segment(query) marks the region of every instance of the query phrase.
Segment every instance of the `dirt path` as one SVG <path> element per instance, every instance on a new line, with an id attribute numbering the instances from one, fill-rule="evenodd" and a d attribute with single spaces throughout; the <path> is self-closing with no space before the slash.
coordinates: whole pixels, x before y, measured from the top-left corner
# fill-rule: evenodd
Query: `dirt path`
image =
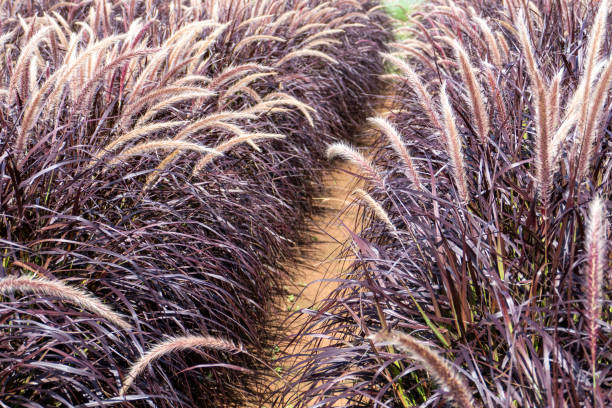
<path id="1" fill-rule="evenodd" d="M 311 309 L 324 299 L 328 298 L 330 294 L 340 284 L 335 280 L 342 277 L 351 264 L 352 260 L 340 257 L 340 251 L 344 248 L 343 244 L 350 238 L 349 230 L 358 233 L 362 230 L 358 215 L 359 207 L 351 193 L 357 188 L 363 188 L 365 183 L 356 176 L 360 172 L 354 165 L 342 160 L 336 160 L 332 168 L 326 171 L 323 180 L 326 192 L 323 197 L 314 197 L 326 210 L 315 216 L 311 223 L 311 236 L 313 243 L 298 247 L 300 263 L 290 268 L 290 271 L 295 278 L 293 282 L 288 283 L 286 289 L 289 294 L 280 304 L 282 312 L 278 318 L 285 326 L 285 339 L 292 339 L 303 330 L 308 317 L 305 313 L 298 316 L 295 311 L 305 309 Z M 304 336 L 302 341 L 279 345 L 279 353 L 286 355 L 308 355 L 310 336 Z M 272 394 L 281 387 L 285 380 L 286 368 L 295 364 L 295 359 L 276 366 L 282 379 L 274 382 L 271 387 Z M 384 97 L 379 101 L 379 105 L 372 115 L 380 114 L 390 109 L 390 98 Z M 368 129 L 365 125 L 361 132 L 362 139 L 354 146 L 366 148 L 366 156 L 369 144 Z M 267 400 L 263 407 L 286 408 Z M 295 396 L 300 390 L 293 390 Z M 338 404 L 343 405 L 341 400 Z"/>
<path id="2" fill-rule="evenodd" d="M 350 265 L 350 259 L 340 259 L 341 246 L 350 236 L 348 230 L 359 232 L 357 207 L 351 194 L 358 186 L 358 180 L 354 175 L 356 170 L 347 163 L 340 160 L 334 162 L 334 167 L 326 172 L 323 178 L 326 192 L 323 197 L 314 197 L 318 204 L 327 210 L 315 216 L 311 223 L 311 233 L 312 243 L 300 247 L 298 257 L 302 261 L 290 269 L 295 278 L 293 282 L 288 283 L 286 288 L 288 295 L 279 305 L 282 311 L 278 317 L 278 321 L 285 326 L 283 337 L 287 340 L 294 338 L 304 327 L 308 315 L 293 313 L 298 310 L 309 309 L 328 296 L 338 285 L 335 279 L 340 278 Z M 276 364 L 275 368 L 281 377 L 272 383 L 268 391 L 270 400 L 265 401 L 262 407 L 272 407 L 285 408 L 274 401 L 276 391 L 283 387 L 284 381 L 288 380 L 286 370 L 297 362 L 293 360 Z M 303 340 L 288 344 L 279 344 L 278 356 L 307 353 L 309 337 L 305 336 Z M 299 393 L 297 389 L 292 393 Z"/>
<path id="3" fill-rule="evenodd" d="M 286 289 L 294 295 L 285 300 L 285 308 L 295 310 L 310 307 L 317 302 L 325 298 L 338 285 L 334 282 L 325 280 L 338 278 L 348 265 L 347 261 L 339 258 L 340 245 L 349 238 L 349 229 L 354 231 L 358 230 L 357 219 L 357 205 L 351 205 L 353 198 L 350 193 L 357 187 L 357 179 L 351 174 L 355 171 L 346 162 L 336 161 L 336 166 L 325 174 L 324 181 L 327 192 L 326 196 L 315 198 L 321 206 L 327 209 L 323 214 L 319 214 L 312 222 L 312 238 L 314 243 L 302 249 L 301 257 L 304 262 L 293 271 L 296 278 L 295 282 Z"/>

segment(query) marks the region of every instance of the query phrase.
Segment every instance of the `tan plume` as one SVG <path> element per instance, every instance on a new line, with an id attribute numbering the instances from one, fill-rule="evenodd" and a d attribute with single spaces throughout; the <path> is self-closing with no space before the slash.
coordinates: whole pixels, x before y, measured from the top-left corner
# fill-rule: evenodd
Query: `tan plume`
<path id="1" fill-rule="evenodd" d="M 128 329 L 132 326 L 118 314 L 91 294 L 81 289 L 68 285 L 61 281 L 57 280 L 51 280 L 44 278 L 37 278 L 26 276 L 15 277 L 13 276 L 8 276 L 0 279 L 0 294 L 5 295 L 15 292 L 30 293 L 40 296 L 52 296 L 74 304 L 98 316 L 123 329 Z"/>

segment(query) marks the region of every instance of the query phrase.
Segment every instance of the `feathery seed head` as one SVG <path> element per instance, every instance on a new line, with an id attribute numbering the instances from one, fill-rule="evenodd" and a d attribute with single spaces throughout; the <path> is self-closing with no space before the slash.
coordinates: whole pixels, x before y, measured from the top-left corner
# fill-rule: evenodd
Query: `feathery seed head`
<path id="1" fill-rule="evenodd" d="M 391 123 L 386 119 L 382 117 L 377 117 L 373 118 L 369 118 L 368 122 L 383 133 L 387 138 L 391 144 L 392 147 L 402 159 L 407 168 L 406 174 L 417 189 L 421 190 L 422 188 L 418 174 L 412 158 L 407 149 L 399 133 Z"/>
<path id="2" fill-rule="evenodd" d="M 476 71 L 471 62 L 467 52 L 463 46 L 457 40 L 452 40 L 452 43 L 463 82 L 467 89 L 467 96 L 471 111 L 474 116 L 479 139 L 483 143 L 487 142 L 489 130 L 489 121 L 488 114 L 486 110 L 480 86 L 476 76 Z"/>
<path id="3" fill-rule="evenodd" d="M 604 272 L 606 268 L 607 222 L 605 215 L 605 206 L 603 201 L 600 197 L 596 197 L 592 201 L 589 208 L 589 217 L 587 221 L 586 242 L 585 248 L 587 263 L 585 270 L 586 300 L 586 308 L 585 315 L 587 319 L 589 340 L 590 340 L 591 362 L 593 373 L 595 373 L 597 357 L 597 335 L 600 323 L 603 295 L 602 291 L 604 278 Z"/>
<path id="4" fill-rule="evenodd" d="M 456 186 L 461 203 L 464 205 L 469 201 L 469 196 L 465 166 L 462 149 L 462 144 L 460 136 L 457 129 L 455 120 L 447 93 L 446 88 L 446 83 L 443 83 L 440 93 L 441 108 L 444 125 L 445 145 L 448 149 L 447 152 L 451 161 L 451 167 Z"/>
<path id="5" fill-rule="evenodd" d="M 364 172 L 364 176 L 370 180 L 376 182 L 380 187 L 384 184 L 380 173 L 369 160 L 351 146 L 342 142 L 338 142 L 328 146 L 326 154 L 329 160 L 340 158 L 348 161 L 356 165 Z"/>
<path id="6" fill-rule="evenodd" d="M 124 396 L 138 376 L 152 363 L 156 360 L 168 354 L 178 351 L 201 348 L 206 348 L 231 353 L 245 352 L 241 345 L 237 346 L 228 340 L 210 336 L 200 336 L 190 335 L 192 336 L 173 337 L 159 343 L 151 348 L 137 361 L 132 365 L 129 372 L 124 380 L 123 385 L 120 391 L 120 396 Z"/>
<path id="7" fill-rule="evenodd" d="M 0 279 L 0 294 L 4 295 L 15 292 L 30 293 L 42 296 L 52 296 L 74 304 L 94 314 L 103 318 L 114 325 L 123 329 L 127 329 L 132 328 L 130 324 L 108 306 L 104 304 L 98 299 L 81 289 L 67 285 L 61 281 L 55 281 L 44 278 L 37 278 L 25 276 L 16 277 L 12 276 L 8 276 Z"/>
<path id="8" fill-rule="evenodd" d="M 446 360 L 441 357 L 425 343 L 418 340 L 406 334 L 395 331 L 390 332 L 379 332 L 369 338 L 375 343 L 387 343 L 409 354 L 410 358 L 420 362 L 428 373 L 434 377 L 445 390 L 458 408 L 473 408 L 472 393 L 465 382 L 449 364 Z"/>

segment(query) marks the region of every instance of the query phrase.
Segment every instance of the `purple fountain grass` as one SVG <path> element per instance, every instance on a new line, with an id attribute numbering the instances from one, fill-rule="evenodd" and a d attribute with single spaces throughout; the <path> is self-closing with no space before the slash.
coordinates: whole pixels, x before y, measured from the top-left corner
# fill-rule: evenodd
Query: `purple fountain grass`
<path id="1" fill-rule="evenodd" d="M 262 362 L 278 333 L 271 316 L 277 297 L 283 294 L 289 272 L 280 260 L 288 260 L 306 228 L 304 218 L 317 207 L 312 195 L 321 191 L 320 180 L 327 144 L 349 139 L 363 122 L 380 85 L 388 21 L 367 2 L 205 0 L 177 3 L 158 0 L 12 3 L 0 0 L 0 58 L 0 120 L 0 249 L 4 269 L 26 262 L 63 281 L 86 282 L 91 294 L 130 319 L 137 331 L 112 333 L 106 324 L 65 317 L 84 314 L 73 307 L 43 296 L 37 301 L 27 296 L 0 303 L 5 322 L 0 330 L 9 341 L 0 344 L 0 356 L 11 375 L 0 377 L 0 400 L 9 405 L 105 405 L 121 388 L 115 374 L 140 357 L 142 348 L 165 336 L 202 332 L 243 345 L 250 352 L 204 358 L 198 353 L 181 353 L 150 375 L 139 378 L 140 394 L 123 402 L 127 406 L 192 407 L 256 405 L 268 370 Z M 37 32 L 40 38 L 30 44 L 31 58 L 19 52 Z M 225 154 L 211 162 L 215 146 Z M 42 307 L 51 313 L 34 313 Z M 18 59 L 20 75 L 14 75 Z M 193 172 L 199 160 L 202 169 Z"/>
<path id="2" fill-rule="evenodd" d="M 590 345 L 591 365 L 594 387 L 597 383 L 596 371 L 598 332 L 600 324 L 603 295 L 602 291 L 604 278 L 604 270 L 606 269 L 607 239 L 607 225 L 604 202 L 600 197 L 596 197 L 591 203 L 589 209 L 589 217 L 587 225 L 585 250 L 586 254 L 587 265 L 584 271 L 585 279 L 585 290 L 586 296 L 585 315 L 587 322 L 587 329 Z"/>
<path id="3" fill-rule="evenodd" d="M 423 363 L 372 344 L 367 336 L 385 329 L 412 332 L 462 372 L 468 373 L 473 405 L 489 407 L 579 406 L 611 406 L 612 362 L 608 351 L 612 330 L 612 312 L 607 280 L 609 235 L 606 218 L 612 186 L 609 136 L 612 132 L 609 89 L 610 27 L 600 9 L 609 4 L 558 0 L 487 2 L 432 0 L 415 17 L 418 29 L 403 29 L 415 37 L 398 41 L 396 59 L 403 53 L 410 68 L 384 77 L 390 81 L 392 110 L 381 114 L 410 148 L 410 159 L 419 164 L 421 191 L 416 190 L 403 159 L 387 134 L 377 138 L 372 150 L 363 152 L 385 182 L 383 186 L 369 182 L 363 189 L 386 214 L 381 218 L 363 199 L 357 223 L 364 228 L 353 233 L 337 258 L 354 260 L 348 270 L 338 277 L 338 287 L 313 308 L 302 311 L 307 321 L 296 341 L 307 343 L 310 354 L 286 357 L 300 361 L 288 372 L 288 385 L 280 402 L 301 408 L 314 405 L 330 408 L 339 402 L 351 407 L 399 407 L 444 405 L 447 393 L 433 383 Z M 486 19 L 498 46 L 503 68 L 490 64 L 491 48 L 479 18 Z M 417 80 L 431 101 L 441 101 L 440 127 L 430 116 L 418 91 Z M 485 144 L 481 142 L 483 122 L 477 118 L 478 104 L 468 100 L 479 92 L 482 100 L 482 115 L 489 123 Z M 589 129 L 589 150 L 579 150 L 585 124 Z M 465 55 L 457 57 L 455 44 L 461 44 Z M 587 202 L 593 215 L 584 217 Z M 456 204 L 467 201 L 469 212 Z M 418 46 L 419 55 L 406 50 Z M 581 151 L 588 160 L 576 160 Z M 587 117 L 579 119 L 587 104 Z"/>

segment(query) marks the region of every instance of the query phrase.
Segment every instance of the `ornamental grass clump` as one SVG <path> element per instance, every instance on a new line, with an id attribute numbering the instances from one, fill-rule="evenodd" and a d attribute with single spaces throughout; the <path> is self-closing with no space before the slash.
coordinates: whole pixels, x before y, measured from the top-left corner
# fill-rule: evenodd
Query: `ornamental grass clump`
<path id="1" fill-rule="evenodd" d="M 0 346 L 0 402 L 15 407 L 32 401 L 41 405 L 104 405 L 178 407 L 239 406 L 259 396 L 266 354 L 277 331 L 270 323 L 275 297 L 281 294 L 288 275 L 281 262 L 288 260 L 303 231 L 296 227 L 313 207 L 312 194 L 319 189 L 319 170 L 324 166 L 326 145 L 351 134 L 368 108 L 368 96 L 377 92 L 383 57 L 371 57 L 384 50 L 385 20 L 368 2 L 254 1 L 97 1 L 89 2 L 0 2 L 0 156 L 0 277 L 22 284 L 2 292 L 0 332 L 5 340 Z M 241 351 L 184 341 L 169 353 L 158 353 L 160 339 L 206 339 L 234 343 Z M 43 290 L 61 286 L 66 294 Z M 74 302 L 84 295 L 91 303 Z"/>
<path id="2" fill-rule="evenodd" d="M 369 163 L 360 170 L 370 199 L 356 202 L 368 227 L 348 244 L 342 257 L 355 259 L 346 276 L 339 277 L 340 286 L 313 310 L 306 310 L 309 319 L 298 340 L 308 350 L 291 361 L 298 361 L 282 402 L 304 406 L 470 406 L 498 407 L 604 407 L 612 405 L 612 317 L 610 245 L 611 149 L 612 123 L 610 71 L 612 67 L 610 2 L 541 1 L 525 2 L 509 0 L 504 2 L 434 1 L 426 4 L 403 31 L 414 35 L 395 44 L 395 50 L 385 56 L 394 72 L 388 75 L 394 105 L 371 123 L 378 137 L 374 151 L 363 153 Z M 371 183 L 370 168 L 375 167 L 384 183 Z M 457 380 L 455 388 L 443 378 Z"/>

